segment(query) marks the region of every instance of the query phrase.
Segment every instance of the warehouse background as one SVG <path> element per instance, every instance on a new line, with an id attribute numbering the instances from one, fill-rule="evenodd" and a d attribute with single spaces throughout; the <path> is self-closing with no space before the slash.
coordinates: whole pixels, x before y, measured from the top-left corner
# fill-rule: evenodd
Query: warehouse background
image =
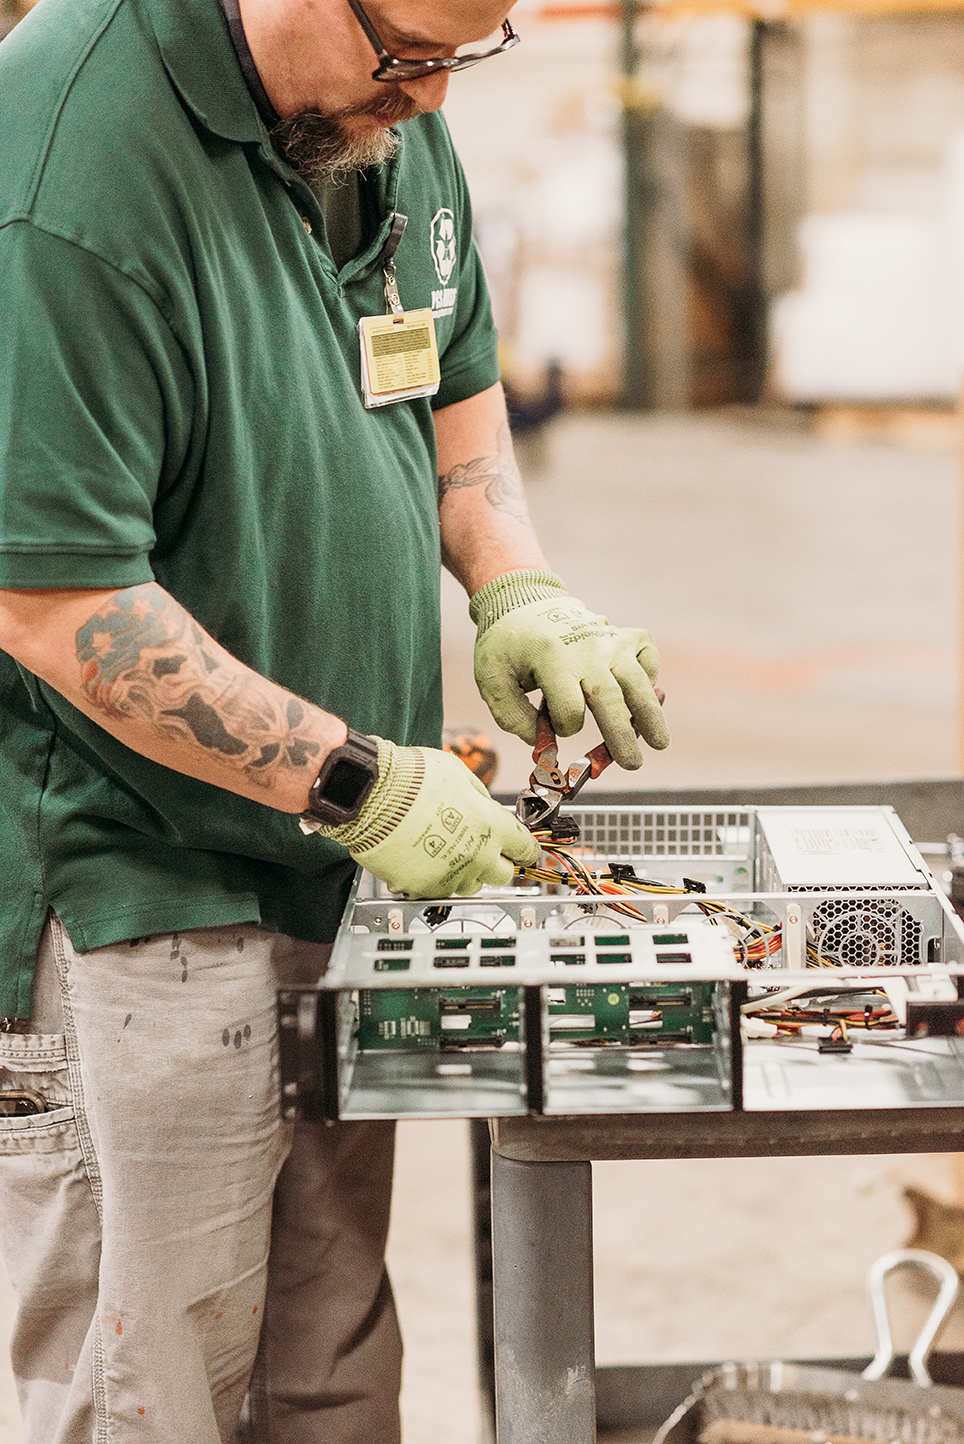
<path id="1" fill-rule="evenodd" d="M 537 393 L 548 361 L 564 366 L 570 400 L 612 403 L 624 397 L 667 408 L 767 398 L 800 404 L 876 402 L 954 405 L 964 356 L 964 25 L 959 11 L 863 2 L 849 12 L 772 5 L 752 18 L 721 6 L 709 14 L 683 6 L 519 2 L 512 13 L 525 42 L 501 60 L 497 79 L 484 67 L 457 78 L 446 109 L 474 189 L 478 234 L 494 291 L 508 375 L 524 390 Z"/>
<path id="2" fill-rule="evenodd" d="M 964 348 L 964 11 L 828 10 L 706 11 L 521 0 L 512 13 L 524 43 L 497 62 L 453 79 L 447 113 L 468 171 L 510 379 L 520 410 L 519 444 L 534 512 L 551 560 L 575 592 L 622 623 L 646 623 L 660 642 L 673 746 L 632 779 L 609 771 L 606 786 L 674 787 L 947 776 L 958 771 L 958 447 L 955 411 Z M 832 1354 L 870 1349 L 872 1331 L 862 1292 L 865 1265 L 910 1230 L 900 1191 L 907 1177 L 953 1198 L 954 1162 L 938 1158 L 615 1164 L 596 1167 L 598 1348 L 601 1363 L 713 1358 L 732 1353 Z M 473 1444 L 480 1424 L 474 1393 L 467 1147 L 462 1124 L 422 1123 L 403 1126 L 391 1256 L 408 1346 L 404 1405 L 407 1444 Z M 471 676 L 472 630 L 459 589 L 443 578 L 446 720 L 455 727 L 487 725 Z M 523 743 L 500 738 L 500 789 L 518 789 L 531 766 Z M 0 1440 L 18 1444 L 10 1374 L 0 1380 Z M 523 424 L 555 404 L 552 367 L 560 367 L 565 414 L 529 431 Z M 8 1329 L 14 1301 L 0 1289 L 0 1318 Z"/>

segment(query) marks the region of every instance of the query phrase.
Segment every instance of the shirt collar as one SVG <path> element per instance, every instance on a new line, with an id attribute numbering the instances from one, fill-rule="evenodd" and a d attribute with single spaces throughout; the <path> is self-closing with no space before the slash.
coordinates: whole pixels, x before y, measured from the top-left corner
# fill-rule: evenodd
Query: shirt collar
<path id="1" fill-rule="evenodd" d="M 219 0 L 220 7 L 227 23 L 233 47 L 247 87 L 262 120 L 269 130 L 279 123 L 281 118 L 276 111 L 265 89 L 247 41 L 240 9 L 239 0 Z"/>
<path id="2" fill-rule="evenodd" d="M 267 142 L 266 132 L 241 70 L 226 22 L 217 0 L 144 0 L 157 39 L 164 64 L 174 84 L 187 104 L 209 130 L 226 139 L 239 142 Z"/>

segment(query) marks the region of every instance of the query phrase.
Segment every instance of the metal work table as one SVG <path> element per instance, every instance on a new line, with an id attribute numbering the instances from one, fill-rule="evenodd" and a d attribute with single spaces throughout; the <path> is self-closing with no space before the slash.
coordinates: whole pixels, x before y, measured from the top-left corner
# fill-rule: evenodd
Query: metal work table
<path id="1" fill-rule="evenodd" d="M 597 1408 L 593 1341 L 592 1160 L 784 1156 L 960 1150 L 964 1123 L 959 1109 L 937 1108 L 838 1112 L 511 1118 L 491 1121 L 491 1176 L 496 1428 L 498 1444 L 591 1444 L 596 1438 Z M 690 1383 L 702 1367 L 693 1365 Z"/>
<path id="2" fill-rule="evenodd" d="M 821 1111 L 693 1113 L 499 1118 L 491 1121 L 491 1239 L 485 1216 L 488 1143 L 485 1124 L 473 1123 L 476 1175 L 480 1373 L 485 1393 L 492 1383 L 490 1348 L 494 1342 L 494 1397 L 498 1444 L 591 1444 L 596 1439 L 597 1401 L 593 1331 L 591 1168 L 592 1160 L 698 1158 L 955 1151 L 962 1147 L 963 1111 L 955 1106 Z M 804 804 L 869 802 L 894 804 L 915 840 L 935 840 L 964 829 L 964 781 L 956 780 L 879 786 L 781 789 L 771 800 Z M 635 794 L 617 800 L 670 805 L 689 800 L 690 794 Z M 680 1398 L 703 1365 L 669 1366 Z M 742 801 L 748 793 L 728 792 L 700 792 L 700 801 L 728 805 Z M 625 1368 L 606 1372 L 620 1375 L 622 1394 L 632 1393 L 632 1375 L 645 1371 Z M 753 789 L 754 799 L 770 801 L 775 789 Z M 489 1259 L 495 1260 L 489 1296 Z"/>

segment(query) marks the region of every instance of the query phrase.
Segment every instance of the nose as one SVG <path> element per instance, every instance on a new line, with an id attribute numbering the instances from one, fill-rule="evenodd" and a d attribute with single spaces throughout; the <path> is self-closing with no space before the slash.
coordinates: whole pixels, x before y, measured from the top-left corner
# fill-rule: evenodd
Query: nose
<path id="1" fill-rule="evenodd" d="M 423 112 L 436 112 L 444 104 L 449 82 L 449 72 L 443 70 L 437 74 L 399 83 L 399 88 L 417 102 Z"/>

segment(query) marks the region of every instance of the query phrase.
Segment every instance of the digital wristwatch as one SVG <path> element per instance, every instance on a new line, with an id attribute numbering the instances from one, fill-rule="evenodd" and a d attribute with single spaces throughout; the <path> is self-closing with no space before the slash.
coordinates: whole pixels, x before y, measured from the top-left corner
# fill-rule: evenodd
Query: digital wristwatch
<path id="1" fill-rule="evenodd" d="M 308 806 L 301 816 L 304 831 L 314 831 L 319 825 L 329 827 L 355 820 L 378 779 L 378 748 L 376 740 L 349 728 L 346 742 L 330 752 L 310 790 Z"/>

